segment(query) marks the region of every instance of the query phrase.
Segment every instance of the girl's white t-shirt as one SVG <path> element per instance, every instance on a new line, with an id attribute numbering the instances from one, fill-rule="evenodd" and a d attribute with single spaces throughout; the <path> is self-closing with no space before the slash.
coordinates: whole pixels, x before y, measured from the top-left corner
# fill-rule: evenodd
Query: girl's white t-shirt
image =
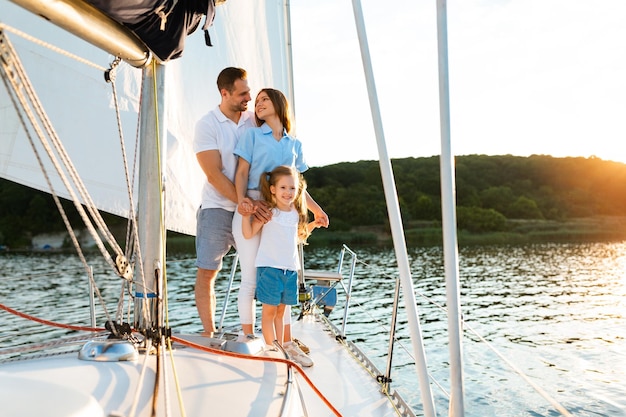
<path id="1" fill-rule="evenodd" d="M 299 218 L 297 211 L 293 208 L 287 212 L 275 208 L 271 210 L 273 215 L 271 220 L 262 227 L 259 247 L 256 258 L 255 266 L 260 267 L 270 267 L 295 271 L 299 270 L 299 265 L 297 249 L 298 222 Z"/>

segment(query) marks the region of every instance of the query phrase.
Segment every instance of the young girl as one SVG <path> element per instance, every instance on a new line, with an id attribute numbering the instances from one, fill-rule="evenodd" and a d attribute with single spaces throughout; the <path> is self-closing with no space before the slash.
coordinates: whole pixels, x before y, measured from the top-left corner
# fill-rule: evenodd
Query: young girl
<path id="1" fill-rule="evenodd" d="M 297 247 L 299 242 L 304 242 L 313 229 L 322 225 L 321 219 L 309 223 L 305 197 L 306 184 L 301 176 L 293 167 L 279 166 L 270 172 L 262 174 L 260 180 L 261 194 L 272 210 L 272 219 L 265 224 L 253 216 L 256 207 L 248 201 L 241 202 L 239 210 L 242 215 L 242 231 L 245 238 L 250 239 L 261 231 L 260 243 L 255 262 L 257 269 L 257 280 L 256 297 L 262 304 L 261 321 L 263 338 L 268 346 L 277 341 L 283 346 L 283 316 L 286 305 L 296 305 L 298 300 L 297 278 L 299 266 Z M 284 348 L 292 358 L 300 353 L 291 343 L 285 343 Z"/>
<path id="2" fill-rule="evenodd" d="M 281 91 L 270 88 L 264 88 L 258 94 L 255 100 L 255 115 L 257 127 L 249 129 L 237 142 L 234 153 L 238 158 L 237 168 L 234 181 L 237 198 L 237 203 L 248 202 L 258 207 L 254 215 L 266 221 L 271 218 L 260 193 L 259 179 L 262 174 L 282 165 L 294 167 L 298 172 L 303 173 L 308 169 L 303 150 L 303 142 L 290 134 L 292 123 L 288 100 Z M 259 244 L 259 235 L 247 240 L 241 231 L 242 221 L 240 213 L 236 210 L 232 222 L 232 232 L 239 259 L 241 281 L 238 293 L 238 309 L 243 335 L 253 335 L 256 319 L 256 305 L 255 301 L 256 285 L 256 275 L 255 260 Z M 328 217 L 314 199 L 305 192 L 308 210 L 312 212 L 315 218 L 324 221 L 323 227 L 328 227 Z M 290 308 L 286 308 L 284 328 L 285 340 L 291 340 L 291 319 Z"/>

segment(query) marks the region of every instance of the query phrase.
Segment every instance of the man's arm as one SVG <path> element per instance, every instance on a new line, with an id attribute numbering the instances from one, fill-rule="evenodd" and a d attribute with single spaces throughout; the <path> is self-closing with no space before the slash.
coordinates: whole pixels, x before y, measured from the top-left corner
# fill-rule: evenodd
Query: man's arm
<path id="1" fill-rule="evenodd" d="M 250 167 L 250 163 L 245 159 L 239 156 L 237 169 L 235 177 L 235 186 L 238 203 L 245 202 L 255 206 L 254 212 L 247 213 L 243 212 L 240 205 L 238 209 L 239 213 L 243 215 L 250 214 L 254 214 L 254 217 L 263 224 L 267 223 L 271 219 L 272 215 L 266 202 L 262 200 L 254 200 L 247 197 L 247 190 Z"/>
<path id="2" fill-rule="evenodd" d="M 235 203 L 238 203 L 237 195 L 236 193 L 234 184 L 222 173 L 222 166 L 221 155 L 218 150 L 208 150 L 197 153 L 196 155 L 199 165 L 205 174 L 208 181 L 222 195 Z"/>

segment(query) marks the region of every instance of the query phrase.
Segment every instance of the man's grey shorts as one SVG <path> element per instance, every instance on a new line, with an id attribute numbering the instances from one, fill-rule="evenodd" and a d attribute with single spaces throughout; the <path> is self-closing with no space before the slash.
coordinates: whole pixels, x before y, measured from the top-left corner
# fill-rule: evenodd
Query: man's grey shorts
<path id="1" fill-rule="evenodd" d="M 227 254 L 231 247 L 235 246 L 232 230 L 233 212 L 218 208 L 198 209 L 197 216 L 196 251 L 197 255 L 196 267 L 209 270 L 220 270 L 222 267 L 222 259 Z"/>

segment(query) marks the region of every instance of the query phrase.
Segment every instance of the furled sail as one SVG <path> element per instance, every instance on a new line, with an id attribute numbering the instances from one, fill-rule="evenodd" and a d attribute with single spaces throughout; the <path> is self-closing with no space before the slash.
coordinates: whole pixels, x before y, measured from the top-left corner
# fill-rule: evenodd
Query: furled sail
<path id="1" fill-rule="evenodd" d="M 166 225 L 167 229 L 195 235 L 195 212 L 199 205 L 203 174 L 197 164 L 192 148 L 195 123 L 203 114 L 219 104 L 219 94 L 215 83 L 219 71 L 226 66 L 237 66 L 247 69 L 253 96 L 261 88 L 270 86 L 287 92 L 289 84 L 287 43 L 285 39 L 285 5 L 280 2 L 268 1 L 246 2 L 231 0 L 216 8 L 215 20 L 209 30 L 213 46 L 207 47 L 203 32 L 198 30 L 186 39 L 184 52 L 180 58 L 167 62 L 166 89 L 167 126 L 168 130 L 166 160 Z M 113 61 L 113 57 L 6 0 L 0 0 L 0 24 L 8 25 L 6 29 L 44 108 L 98 209 L 122 216 L 128 216 L 129 200 L 111 85 L 104 82 L 103 71 Z M 41 190 L 50 191 L 7 90 L 3 83 L 0 91 L 0 177 Z M 142 71 L 122 63 L 118 68 L 115 81 L 124 139 L 124 147 L 130 170 L 136 169 L 135 156 L 140 91 L 142 79 Z M 80 57 L 96 66 L 87 65 L 49 47 L 15 35 L 8 26 Z M 50 173 L 54 190 L 62 198 L 70 197 L 48 161 L 42 163 Z M 167 25 L 184 24 L 168 18 Z"/>
<path id="2" fill-rule="evenodd" d="M 130 29 L 141 39 L 160 60 L 166 61 L 180 57 L 184 49 L 186 37 L 197 30 L 204 15 L 205 23 L 203 27 L 206 31 L 213 20 L 215 13 L 215 0 L 187 0 L 183 1 L 173 0 L 85 0 L 95 6 L 106 14 Z"/>

